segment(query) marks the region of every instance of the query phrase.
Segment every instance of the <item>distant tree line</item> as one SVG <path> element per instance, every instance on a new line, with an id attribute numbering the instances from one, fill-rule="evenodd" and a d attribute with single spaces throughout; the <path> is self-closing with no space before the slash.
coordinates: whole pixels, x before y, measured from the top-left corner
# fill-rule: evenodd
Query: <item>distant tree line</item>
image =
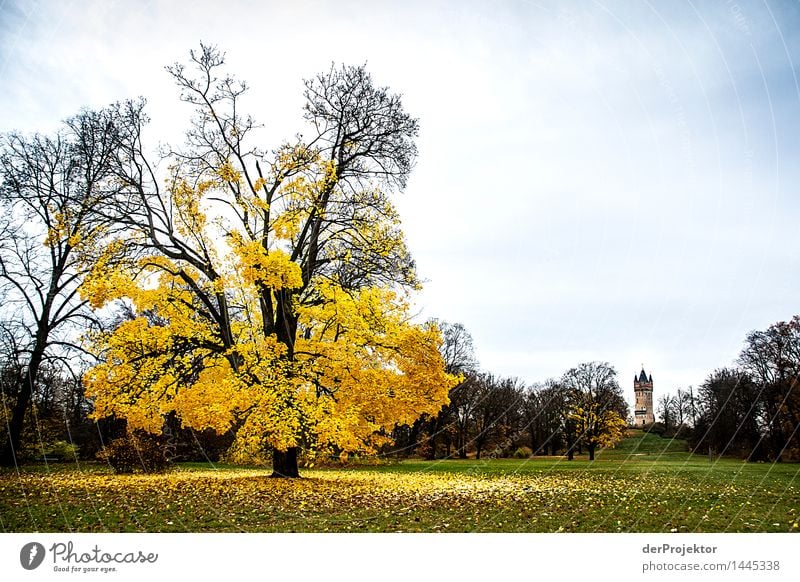
<path id="1" fill-rule="evenodd" d="M 429 458 L 457 458 L 493 456 L 564 455 L 587 452 L 592 459 L 597 447 L 613 445 L 621 436 L 624 426 L 618 419 L 628 419 L 628 407 L 617 382 L 615 370 L 607 363 L 589 362 L 570 369 L 559 378 L 527 385 L 515 378 L 506 378 L 478 371 L 469 334 L 461 325 L 442 323 L 445 334 L 444 352 L 451 372 L 464 374 L 464 381 L 451 391 L 449 404 L 435 417 L 422 416 L 413 426 L 400 427 L 395 431 L 396 453 L 401 454 L 419 454 Z M 777 323 L 762 331 L 753 331 L 746 337 L 745 346 L 733 367 L 716 370 L 697 388 L 677 389 L 675 393 L 662 395 L 658 403 L 658 422 L 646 429 L 669 438 L 686 439 L 691 450 L 697 454 L 738 457 L 751 461 L 800 460 L 800 316 L 794 316 L 790 321 Z"/>
<path id="2" fill-rule="evenodd" d="M 462 325 L 439 322 L 444 338 L 442 350 L 449 373 L 462 374 L 464 380 L 450 391 L 450 402 L 435 416 L 425 415 L 409 426 L 397 427 L 392 436 L 394 441 L 393 453 L 401 456 L 420 455 L 426 458 L 475 458 L 541 455 L 565 455 L 571 460 L 575 454 L 587 453 L 592 460 L 598 447 L 612 446 L 623 437 L 629 411 L 613 367 L 605 362 L 587 362 L 567 371 L 558 379 L 527 385 L 516 378 L 504 377 L 478 370 L 470 335 Z"/>
<path id="3" fill-rule="evenodd" d="M 427 459 L 521 457 L 536 455 L 594 455 L 598 447 L 611 446 L 622 437 L 629 411 L 612 365 L 599 362 L 583 363 L 565 372 L 560 378 L 527 385 L 516 378 L 503 377 L 479 370 L 470 335 L 463 325 L 437 322 L 444 334 L 442 352 L 450 372 L 462 375 L 462 381 L 450 392 L 450 402 L 435 416 L 423 415 L 410 425 L 397 426 L 392 435 L 394 444 L 384 449 L 384 454 L 397 457 L 421 456 Z M 668 437 L 686 438 L 695 453 L 716 456 L 734 456 L 753 461 L 799 460 L 800 456 L 800 390 L 800 316 L 750 334 L 735 367 L 714 370 L 698 388 L 679 389 L 658 399 L 658 423 L 648 429 Z M 79 372 L 56 359 L 43 363 L 31 388 L 20 458 L 57 460 L 92 459 L 106 444 L 125 433 L 124 421 L 111 419 L 97 422 L 88 418 L 93 403 L 85 397 Z M 178 419 L 168 417 L 163 442 L 172 460 L 217 460 L 224 455 L 234 436 L 182 428 Z M 14 337 L 3 329 L 1 380 L 4 423 L 8 422 L 25 375 L 24 350 L 15 349 Z"/>

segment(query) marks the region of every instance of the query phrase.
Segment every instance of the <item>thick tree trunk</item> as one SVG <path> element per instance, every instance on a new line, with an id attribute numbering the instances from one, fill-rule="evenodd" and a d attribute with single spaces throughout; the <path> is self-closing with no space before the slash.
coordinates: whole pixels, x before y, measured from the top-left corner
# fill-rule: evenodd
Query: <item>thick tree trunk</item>
<path id="1" fill-rule="evenodd" d="M 12 467 L 17 465 L 18 461 L 25 415 L 30 403 L 34 383 L 43 358 L 43 350 L 35 349 L 25 374 L 20 379 L 20 389 L 18 393 L 16 402 L 13 408 L 11 418 L 7 428 L 6 438 L 0 456 L 0 466 Z"/>
<path id="2" fill-rule="evenodd" d="M 286 356 L 289 361 L 294 360 L 294 345 L 297 329 L 297 318 L 292 309 L 293 295 L 287 290 L 281 290 L 277 294 L 277 302 L 275 330 L 277 340 L 285 346 L 287 351 Z M 284 451 L 273 449 L 273 472 L 271 477 L 282 478 L 299 478 L 299 473 L 297 460 L 298 452 L 298 447 L 291 447 Z"/>
<path id="3" fill-rule="evenodd" d="M 276 315 L 275 330 L 277 340 L 285 346 L 287 350 L 287 359 L 291 361 L 294 359 L 294 346 L 298 324 L 297 317 L 293 312 L 292 302 L 292 296 L 288 291 L 282 290 L 278 295 Z"/>
<path id="4" fill-rule="evenodd" d="M 595 457 L 595 446 L 593 446 L 589 445 L 588 447 L 587 445 L 589 456 L 589 461 L 593 461 Z"/>
<path id="5" fill-rule="evenodd" d="M 418 418 L 411 426 L 410 431 L 408 442 L 408 447 L 406 450 L 405 456 L 408 457 L 412 451 L 417 452 L 419 447 L 419 440 L 420 426 L 421 424 Z"/>
<path id="6" fill-rule="evenodd" d="M 16 466 L 18 453 L 21 443 L 21 437 L 25 413 L 29 403 L 31 394 L 30 389 L 26 388 L 28 383 L 24 381 L 22 390 L 18 393 L 17 400 L 11 412 L 11 418 L 8 425 L 2 450 L 0 453 L 0 466 L 11 467 Z"/>
<path id="7" fill-rule="evenodd" d="M 273 472 L 271 477 L 282 478 L 299 478 L 299 473 L 297 460 L 298 454 L 298 447 L 291 447 L 285 451 L 273 450 Z"/>

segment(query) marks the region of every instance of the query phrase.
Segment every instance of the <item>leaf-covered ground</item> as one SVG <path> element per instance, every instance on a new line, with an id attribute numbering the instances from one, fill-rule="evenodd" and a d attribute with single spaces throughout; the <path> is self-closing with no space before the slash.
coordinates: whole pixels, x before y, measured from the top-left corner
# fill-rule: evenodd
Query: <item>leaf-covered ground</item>
<path id="1" fill-rule="evenodd" d="M 730 460 L 712 462 L 699 456 L 664 460 L 629 456 L 625 458 L 568 462 L 556 459 L 417 462 L 351 469 L 306 470 L 301 480 L 269 479 L 269 470 L 183 466 L 165 475 L 115 476 L 101 465 L 39 467 L 0 473 L 0 531 L 288 532 L 355 532 L 359 531 L 416 532 L 672 532 L 797 532 L 800 506 L 800 464 L 747 464 Z"/>

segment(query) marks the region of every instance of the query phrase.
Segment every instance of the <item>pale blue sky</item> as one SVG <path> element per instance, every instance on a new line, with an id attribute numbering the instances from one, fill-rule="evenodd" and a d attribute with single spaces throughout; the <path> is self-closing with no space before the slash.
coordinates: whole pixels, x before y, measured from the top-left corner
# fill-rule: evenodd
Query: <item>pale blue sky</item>
<path id="1" fill-rule="evenodd" d="M 799 313 L 800 258 L 798 177 L 800 13 L 796 2 L 525 2 L 352 2 L 12 2 L 0 0 L 0 130 L 48 130 L 80 108 L 140 95 L 148 97 L 153 139 L 176 139 L 186 116 L 162 66 L 181 59 L 202 39 L 226 50 L 231 70 L 251 83 L 250 112 L 266 125 L 263 145 L 273 145 L 300 130 L 301 79 L 326 68 L 332 62 L 367 63 L 377 82 L 404 93 L 406 108 L 421 119 L 420 156 L 408 188 L 398 201 L 410 245 L 427 284 L 418 301 L 423 315 L 461 322 L 472 332 L 483 368 L 530 382 L 557 375 L 585 360 L 607 360 L 616 367 L 627 394 L 641 363 L 654 375 L 656 392 L 699 384 L 712 369 L 733 363 L 747 332 Z"/>

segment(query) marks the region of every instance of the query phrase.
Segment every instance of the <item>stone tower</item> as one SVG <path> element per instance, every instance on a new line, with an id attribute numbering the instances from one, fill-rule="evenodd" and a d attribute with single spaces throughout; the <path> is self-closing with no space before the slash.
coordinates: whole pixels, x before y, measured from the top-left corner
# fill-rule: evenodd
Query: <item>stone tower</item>
<path id="1" fill-rule="evenodd" d="M 648 377 L 643 368 L 638 377 L 634 377 L 635 404 L 634 411 L 634 426 L 639 427 L 646 426 L 654 423 L 655 420 L 653 410 L 653 383 L 652 374 Z"/>

